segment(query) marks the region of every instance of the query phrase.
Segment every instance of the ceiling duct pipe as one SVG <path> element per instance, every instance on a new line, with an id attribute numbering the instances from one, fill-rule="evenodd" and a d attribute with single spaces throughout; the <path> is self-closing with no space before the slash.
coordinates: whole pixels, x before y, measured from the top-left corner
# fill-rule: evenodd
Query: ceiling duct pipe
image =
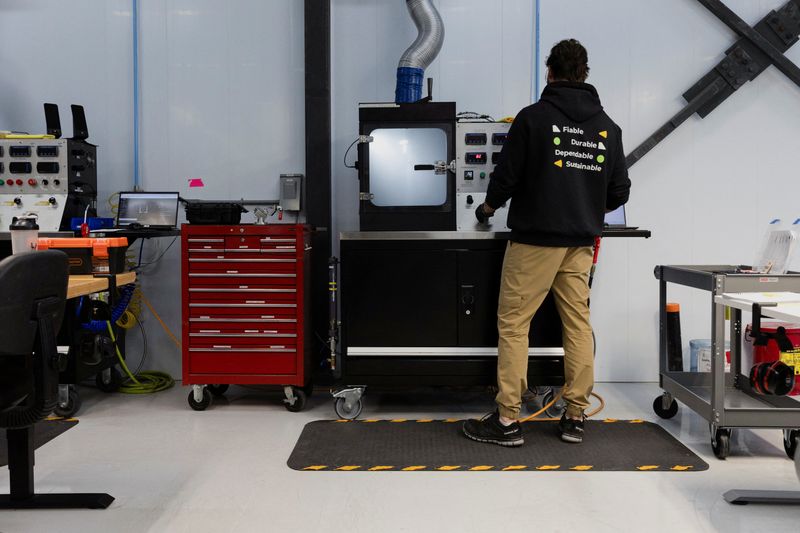
<path id="1" fill-rule="evenodd" d="M 416 102 L 422 99 L 422 88 L 424 76 L 424 71 L 433 61 L 440 51 L 444 40 L 444 26 L 441 18 L 431 0 L 406 0 L 406 6 L 418 30 L 418 37 L 404 53 L 399 62 L 397 70 L 397 82 L 395 96 L 396 103 L 407 103 Z"/>

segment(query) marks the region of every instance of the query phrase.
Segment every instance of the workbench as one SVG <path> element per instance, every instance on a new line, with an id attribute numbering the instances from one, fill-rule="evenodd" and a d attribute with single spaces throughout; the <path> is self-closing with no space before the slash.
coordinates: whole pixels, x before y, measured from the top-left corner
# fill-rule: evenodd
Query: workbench
<path id="1" fill-rule="evenodd" d="M 95 277 L 91 275 L 70 275 L 67 292 L 67 299 L 71 299 L 108 290 L 109 284 L 109 279 L 102 277 Z M 116 287 L 136 282 L 136 272 L 126 272 L 116 275 Z"/>

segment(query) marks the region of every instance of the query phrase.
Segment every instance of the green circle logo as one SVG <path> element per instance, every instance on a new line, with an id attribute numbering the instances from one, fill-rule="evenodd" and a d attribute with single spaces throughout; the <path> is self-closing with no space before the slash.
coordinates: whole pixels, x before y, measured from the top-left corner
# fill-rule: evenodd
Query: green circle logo
<path id="1" fill-rule="evenodd" d="M 561 139 L 559 137 L 555 137 L 553 141 L 554 143 L 554 145 L 559 146 L 561 143 Z"/>
<path id="2" fill-rule="evenodd" d="M 605 156 L 601 154 L 597 156 L 597 159 L 598 163 L 604 163 L 605 159 Z"/>

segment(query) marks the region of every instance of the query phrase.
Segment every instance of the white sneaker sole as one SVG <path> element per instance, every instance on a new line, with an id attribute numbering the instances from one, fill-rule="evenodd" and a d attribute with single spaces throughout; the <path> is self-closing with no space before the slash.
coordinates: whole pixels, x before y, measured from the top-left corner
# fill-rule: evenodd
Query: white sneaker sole
<path id="1" fill-rule="evenodd" d="M 561 440 L 565 442 L 572 443 L 582 443 L 582 437 L 576 437 L 569 435 L 562 434 L 561 436 Z"/>

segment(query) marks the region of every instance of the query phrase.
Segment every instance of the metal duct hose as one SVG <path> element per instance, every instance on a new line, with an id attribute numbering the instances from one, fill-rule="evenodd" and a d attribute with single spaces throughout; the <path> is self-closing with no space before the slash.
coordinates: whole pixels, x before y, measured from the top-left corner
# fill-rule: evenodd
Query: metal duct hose
<path id="1" fill-rule="evenodd" d="M 403 103 L 416 102 L 422 98 L 422 90 L 424 71 L 433 61 L 441 49 L 444 39 L 444 25 L 438 12 L 430 0 L 406 0 L 406 6 L 419 32 L 417 38 L 401 57 L 397 68 L 396 103 Z"/>

